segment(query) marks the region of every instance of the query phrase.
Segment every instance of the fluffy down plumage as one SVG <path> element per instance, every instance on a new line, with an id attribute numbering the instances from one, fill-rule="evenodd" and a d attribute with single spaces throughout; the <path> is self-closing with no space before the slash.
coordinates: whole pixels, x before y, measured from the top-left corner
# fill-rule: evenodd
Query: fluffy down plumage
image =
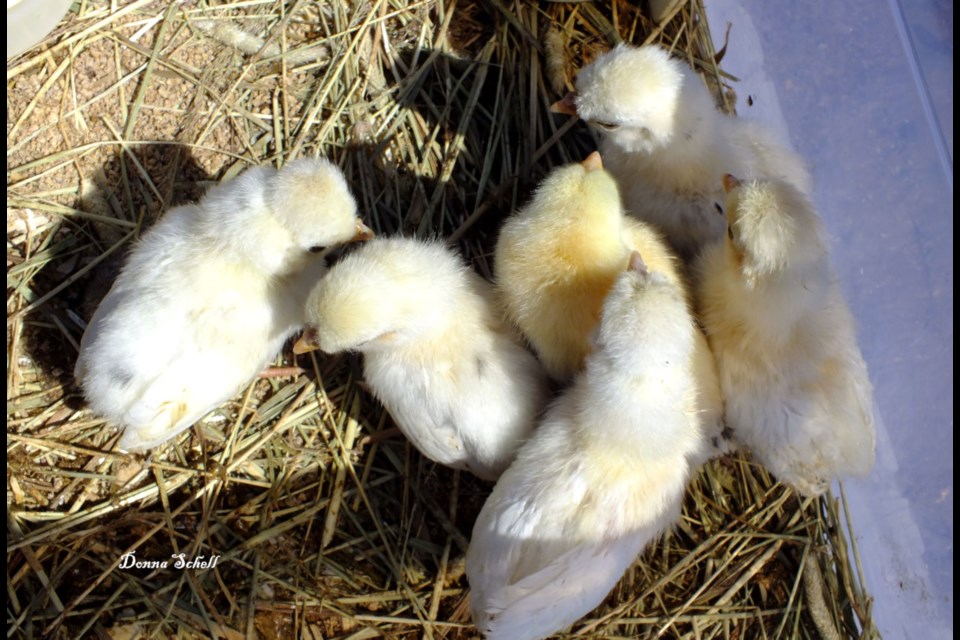
<path id="1" fill-rule="evenodd" d="M 729 237 L 705 253 L 699 263 L 701 317 L 716 359 L 726 406 L 726 420 L 736 439 L 777 476 L 808 496 L 820 495 L 834 476 L 868 474 L 875 459 L 875 435 L 871 385 L 855 336 L 853 321 L 829 263 L 818 215 L 805 195 L 786 181 L 767 179 L 740 182 L 729 176 L 724 180 L 730 190 L 726 201 Z"/>
<path id="2" fill-rule="evenodd" d="M 370 235 L 357 216 L 355 203 L 339 170 L 324 159 L 303 159 L 289 163 L 279 172 L 267 167 L 252 167 L 233 180 L 212 187 L 199 203 L 170 209 L 135 245 L 115 283 L 94 314 L 83 337 L 74 373 L 92 410 L 125 429 L 119 447 L 129 450 L 150 449 L 177 435 L 248 383 L 304 323 L 303 303 L 310 286 L 324 271 L 323 257 L 310 255 L 311 248 L 341 243 Z"/>
<path id="3" fill-rule="evenodd" d="M 717 213 L 716 205 L 724 200 L 719 181 L 724 173 L 784 178 L 807 193 L 811 182 L 804 162 L 761 125 L 717 112 L 710 94 L 700 78 L 683 61 L 670 57 L 667 51 L 655 45 L 636 47 L 622 43 L 580 70 L 576 80 L 577 92 L 558 104 L 558 110 L 577 113 L 602 136 L 601 152 L 608 168 L 620 184 L 627 212 L 658 227 L 685 263 L 697 255 L 701 248 L 721 239 L 725 228 L 723 216 Z"/>
<path id="4" fill-rule="evenodd" d="M 396 421 L 398 427 L 425 456 L 447 466 L 468 470 L 484 479 L 497 479 L 535 426 L 537 416 L 547 401 L 547 378 L 539 362 L 526 350 L 494 301 L 492 286 L 463 264 L 461 259 L 440 243 L 401 238 L 373 240 L 336 264 L 310 295 L 306 308 L 311 331 L 298 345 L 298 351 L 317 347 L 330 354 L 351 349 L 363 353 L 365 381 Z"/>
<path id="5" fill-rule="evenodd" d="M 605 302 L 593 352 L 587 357 L 585 370 L 548 411 L 538 429 L 497 484 L 478 517 L 466 560 L 466 572 L 470 583 L 473 620 L 488 639 L 537 640 L 567 627 L 599 604 L 646 545 L 660 535 L 679 516 L 680 504 L 690 472 L 689 459 L 702 448 L 698 414 L 688 411 L 696 388 L 686 364 L 695 348 L 696 329 L 681 288 L 663 274 L 648 271 L 635 253 L 628 269 L 617 278 Z"/>
<path id="6" fill-rule="evenodd" d="M 495 272 L 500 296 L 508 315 L 527 338 L 553 378 L 565 382 L 582 369 L 584 359 L 592 348 L 590 337 L 598 323 L 604 297 L 628 261 L 631 250 L 639 251 L 650 269 L 668 278 L 686 297 L 686 285 L 678 262 L 660 234 L 647 224 L 624 215 L 616 182 L 604 169 L 600 155 L 594 152 L 584 162 L 560 167 L 545 178 L 529 203 L 503 224 L 495 251 Z M 722 433 L 722 399 L 713 359 L 703 335 L 697 330 L 695 347 L 690 366 L 699 388 L 694 410 L 700 411 L 710 447 L 701 452 L 695 464 L 726 450 Z"/>

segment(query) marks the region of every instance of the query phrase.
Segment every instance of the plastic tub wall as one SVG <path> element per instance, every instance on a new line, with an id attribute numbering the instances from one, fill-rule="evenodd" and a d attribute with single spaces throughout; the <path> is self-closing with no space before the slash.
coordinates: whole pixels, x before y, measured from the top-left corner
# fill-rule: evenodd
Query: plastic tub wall
<path id="1" fill-rule="evenodd" d="M 868 479 L 843 482 L 869 591 L 875 597 L 874 620 L 885 638 L 952 638 L 953 575 L 952 490 L 953 438 L 953 237 L 952 2 L 933 0 L 898 2 L 816 0 L 802 3 L 772 3 L 761 0 L 707 0 L 706 7 L 715 41 L 730 21 L 733 25 L 723 68 L 743 80 L 735 84 L 739 116 L 761 120 L 780 128 L 812 166 L 815 182 L 814 198 L 830 235 L 833 263 L 858 324 L 860 342 L 874 385 L 878 427 L 877 465 Z"/>

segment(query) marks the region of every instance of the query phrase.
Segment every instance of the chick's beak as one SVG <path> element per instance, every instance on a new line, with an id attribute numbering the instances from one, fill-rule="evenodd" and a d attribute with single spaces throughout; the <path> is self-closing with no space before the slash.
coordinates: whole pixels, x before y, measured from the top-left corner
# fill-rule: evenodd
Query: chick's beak
<path id="1" fill-rule="evenodd" d="M 724 191 L 728 193 L 735 188 L 740 185 L 742 181 L 730 174 L 725 174 L 722 179 Z"/>
<path id="2" fill-rule="evenodd" d="M 313 327 L 308 327 L 303 333 L 293 347 L 293 352 L 298 355 L 319 349 L 317 330 Z"/>
<path id="3" fill-rule="evenodd" d="M 356 234 L 351 238 L 351 242 L 363 241 L 368 240 L 374 237 L 375 233 L 360 220 L 356 219 Z"/>
<path id="4" fill-rule="evenodd" d="M 561 100 L 557 101 L 550 106 L 550 111 L 556 113 L 560 113 L 572 116 L 578 116 L 575 100 L 577 96 L 576 92 L 568 92 Z"/>
<path id="5" fill-rule="evenodd" d="M 587 172 L 603 169 L 602 157 L 598 151 L 594 151 L 583 160 L 581 164 Z"/>
<path id="6" fill-rule="evenodd" d="M 636 272 L 642 275 L 646 275 L 648 273 L 648 269 L 639 252 L 633 251 L 630 256 L 628 267 L 629 270 Z"/>

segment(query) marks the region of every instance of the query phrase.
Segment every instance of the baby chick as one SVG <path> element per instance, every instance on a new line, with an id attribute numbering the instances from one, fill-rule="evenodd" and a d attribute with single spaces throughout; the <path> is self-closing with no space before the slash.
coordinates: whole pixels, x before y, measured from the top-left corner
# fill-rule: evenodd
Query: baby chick
<path id="1" fill-rule="evenodd" d="M 660 228 L 682 259 L 687 263 L 702 247 L 723 237 L 724 221 L 715 206 L 723 200 L 718 181 L 725 172 L 765 176 L 782 176 L 807 192 L 811 180 L 801 159 L 778 142 L 760 126 L 718 113 L 704 83 L 684 62 L 670 57 L 667 51 L 655 45 L 637 47 L 621 44 L 581 69 L 576 80 L 577 91 L 554 105 L 555 110 L 581 116 L 602 136 L 601 151 L 608 167 L 620 183 L 628 212 Z"/>
<path id="2" fill-rule="evenodd" d="M 540 184 L 531 201 L 503 224 L 495 250 L 494 265 L 498 289 L 508 314 L 532 345 L 550 375 L 564 382 L 578 372 L 589 349 L 589 335 L 598 322 L 603 299 L 629 255 L 633 232 L 623 213 L 616 183 L 608 172 L 604 171 L 600 154 L 594 152 L 581 163 L 566 165 L 555 170 Z M 672 277 L 677 277 L 668 253 L 650 228 L 639 228 L 636 239 L 651 245 L 639 247 L 653 264 Z"/>
<path id="3" fill-rule="evenodd" d="M 681 500 L 690 474 L 689 458 L 702 447 L 698 414 L 687 410 L 696 391 L 687 364 L 695 347 L 696 329 L 682 289 L 663 274 L 648 269 L 636 251 L 613 285 L 603 305 L 602 318 L 595 335 L 596 348 L 586 359 L 585 371 L 549 409 L 536 431 L 498 482 L 476 521 L 466 561 L 474 622 L 489 639 L 536 640 L 568 626 L 599 605 L 640 552 L 679 516 Z"/>
<path id="4" fill-rule="evenodd" d="M 234 179 L 211 188 L 199 203 L 174 208 L 140 238 L 111 289 L 97 309 L 83 337 L 74 373 L 92 410 L 125 428 L 119 447 L 128 450 L 150 449 L 177 435 L 248 383 L 304 323 L 303 304 L 310 285 L 324 272 L 323 257 L 310 255 L 324 247 L 371 236 L 356 214 L 356 204 L 338 167 L 323 159 L 302 159 L 290 162 L 280 172 L 268 167 L 252 167 Z"/>
<path id="5" fill-rule="evenodd" d="M 500 295 L 508 314 L 530 342 L 550 375 L 558 381 L 567 381 L 582 368 L 584 359 L 591 349 L 590 336 L 599 320 L 604 297 L 628 260 L 631 250 L 639 250 L 651 270 L 658 271 L 686 295 L 686 288 L 675 257 L 660 236 L 649 224 L 624 216 L 615 180 L 603 168 L 601 157 L 596 151 L 581 163 L 557 168 L 543 181 L 529 203 L 503 224 L 495 251 L 495 271 Z M 716 439 L 720 449 L 705 449 L 696 464 L 724 450 L 720 440 L 722 428 L 722 399 L 712 354 L 702 333 L 696 331 L 694 357 L 689 364 L 698 384 L 697 406 L 690 409 L 701 412 L 711 443 Z"/>
<path id="6" fill-rule="evenodd" d="M 777 476 L 810 497 L 823 493 L 832 477 L 845 474 L 866 475 L 872 468 L 876 452 L 871 384 L 854 333 L 853 321 L 829 263 L 818 215 L 805 195 L 784 180 L 762 179 L 743 182 L 726 175 L 728 239 L 705 252 L 699 263 L 701 317 L 716 359 L 726 406 L 726 419 L 737 440 L 751 449 L 755 457 Z"/>
<path id="7" fill-rule="evenodd" d="M 467 470 L 484 479 L 494 480 L 503 472 L 533 428 L 538 414 L 547 401 L 547 379 L 540 365 L 501 316 L 490 285 L 441 244 L 402 238 L 374 240 L 338 262 L 315 287 L 306 304 L 310 329 L 294 348 L 298 353 L 317 348 L 329 353 L 355 349 L 364 354 L 364 374 L 367 384 L 396 421 L 398 427 L 425 456 L 447 466 Z"/>
<path id="8" fill-rule="evenodd" d="M 694 404 L 687 409 L 698 414 L 704 435 L 701 448 L 696 450 L 690 460 L 692 469 L 696 469 L 704 463 L 734 449 L 728 437 L 723 419 L 723 399 L 715 359 L 705 335 L 698 326 L 694 333 L 694 346 L 692 356 L 688 364 L 695 386 Z M 625 218 L 624 223 L 627 230 L 627 244 L 631 250 L 640 252 L 649 267 L 656 270 L 682 291 L 685 297 L 689 301 L 686 281 L 674 255 L 660 234 L 649 225 L 633 218 Z"/>

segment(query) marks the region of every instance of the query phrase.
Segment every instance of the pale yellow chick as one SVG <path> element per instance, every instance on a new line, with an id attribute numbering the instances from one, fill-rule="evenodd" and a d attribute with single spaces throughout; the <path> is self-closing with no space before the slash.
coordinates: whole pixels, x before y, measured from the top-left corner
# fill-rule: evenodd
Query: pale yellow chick
<path id="1" fill-rule="evenodd" d="M 634 238 L 653 247 L 640 246 L 649 262 L 659 268 L 658 261 L 666 261 L 664 272 L 677 277 L 669 254 L 652 230 L 641 226 L 628 226 L 620 202 L 618 188 L 611 175 L 603 170 L 601 156 L 596 151 L 581 163 L 566 165 L 555 170 L 540 184 L 531 201 L 506 221 L 501 230 L 495 251 L 494 264 L 496 283 L 508 315 L 527 338 L 552 378 L 566 381 L 581 369 L 584 358 L 590 349 L 589 336 L 599 319 L 602 302 L 615 278 L 625 266 Z"/>
<path id="2" fill-rule="evenodd" d="M 364 354 L 364 374 L 367 385 L 393 417 L 398 427 L 427 458 L 448 466 L 469 471 L 489 481 L 498 478 L 532 430 L 549 394 L 546 374 L 503 316 L 493 297 L 492 286 L 473 271 L 449 249 L 439 243 L 403 238 L 373 240 L 337 263 L 312 291 L 306 306 L 310 329 L 294 350 L 298 352 L 319 348 L 330 354 L 353 349 Z"/>
<path id="3" fill-rule="evenodd" d="M 683 290 L 662 273 L 649 271 L 635 252 L 609 291 L 595 338 L 596 348 L 586 359 L 585 370 L 548 410 L 539 427 L 495 487 L 477 519 L 466 559 L 466 574 L 470 583 L 473 620 L 488 640 L 540 640 L 568 626 L 598 606 L 642 550 L 676 520 L 691 470 L 690 461 L 702 448 L 699 415 L 688 410 L 697 391 L 687 363 L 694 353 L 696 329 Z"/>
<path id="4" fill-rule="evenodd" d="M 726 420 L 735 440 L 749 448 L 757 459 L 784 482 L 811 496 L 822 494 L 833 477 L 868 474 L 875 459 L 875 435 L 871 385 L 855 336 L 853 320 L 831 269 L 818 215 L 806 196 L 786 181 L 770 179 L 743 182 L 726 175 L 728 235 L 724 242 L 706 251 L 699 263 L 699 299 L 701 318 L 716 358 L 726 406 Z"/>
<path id="5" fill-rule="evenodd" d="M 621 206 L 617 184 L 603 168 L 601 156 L 596 151 L 581 163 L 563 166 L 553 171 L 538 187 L 531 202 L 506 221 L 501 230 L 495 252 L 495 274 L 499 293 L 508 315 L 527 338 L 553 379 L 565 381 L 581 370 L 585 356 L 591 351 L 590 334 L 598 324 L 603 300 L 618 275 L 622 272 L 632 250 L 639 251 L 650 268 L 669 280 L 687 297 L 686 286 L 677 260 L 658 232 L 648 224 L 626 216 Z M 722 433 L 722 400 L 712 354 L 702 334 L 697 330 L 691 367 L 698 384 L 697 409 L 701 414 L 711 448 L 703 451 L 695 464 L 726 450 Z"/>

